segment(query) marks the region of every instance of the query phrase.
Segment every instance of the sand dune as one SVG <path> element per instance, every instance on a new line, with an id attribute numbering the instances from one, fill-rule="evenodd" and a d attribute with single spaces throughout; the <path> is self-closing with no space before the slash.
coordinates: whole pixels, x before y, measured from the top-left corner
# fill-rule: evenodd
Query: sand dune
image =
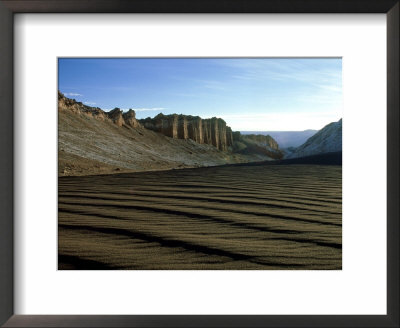
<path id="1" fill-rule="evenodd" d="M 241 165 L 177 170 L 59 178 L 59 269 L 291 269 L 342 269 L 342 219 L 341 166 L 303 165 Z"/>

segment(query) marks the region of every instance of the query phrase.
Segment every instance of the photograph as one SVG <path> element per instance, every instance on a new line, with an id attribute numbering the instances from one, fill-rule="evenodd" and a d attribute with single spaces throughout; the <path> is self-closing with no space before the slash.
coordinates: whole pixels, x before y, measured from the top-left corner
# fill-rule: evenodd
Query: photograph
<path id="1" fill-rule="evenodd" d="M 54 87 L 58 108 L 58 220 L 57 224 L 58 270 L 342 270 L 342 122 L 343 118 L 342 61 L 340 57 L 291 58 L 287 57 L 187 57 L 133 58 L 58 57 L 58 85 Z"/>

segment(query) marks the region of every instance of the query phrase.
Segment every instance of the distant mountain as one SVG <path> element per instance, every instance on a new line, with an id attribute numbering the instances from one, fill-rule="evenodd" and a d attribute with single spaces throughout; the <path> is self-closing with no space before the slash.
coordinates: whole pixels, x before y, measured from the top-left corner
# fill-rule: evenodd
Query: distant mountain
<path id="1" fill-rule="evenodd" d="M 280 148 L 297 147 L 303 144 L 309 138 L 315 134 L 319 130 L 313 130 L 309 129 L 304 131 L 255 131 L 242 131 L 241 133 L 245 135 L 250 134 L 254 134 L 269 135 L 276 140 Z"/>
<path id="2" fill-rule="evenodd" d="M 327 125 L 311 137 L 302 145 L 294 149 L 295 150 L 284 158 L 296 158 L 319 154 L 334 152 L 342 152 L 342 118 L 338 122 L 334 122 Z"/>

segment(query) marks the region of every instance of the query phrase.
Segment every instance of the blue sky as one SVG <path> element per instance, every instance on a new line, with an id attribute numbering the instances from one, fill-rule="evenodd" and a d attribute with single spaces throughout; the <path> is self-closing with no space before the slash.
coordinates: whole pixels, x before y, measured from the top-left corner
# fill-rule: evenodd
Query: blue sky
<path id="1" fill-rule="evenodd" d="M 135 110 L 138 118 L 153 117 L 159 113 L 196 115 L 206 118 L 215 116 L 223 118 L 234 131 L 298 131 L 308 129 L 319 129 L 330 122 L 339 120 L 342 116 L 342 63 L 340 58 L 309 58 L 305 59 L 283 58 L 149 58 L 99 59 L 85 58 L 59 58 L 59 90 L 67 96 L 87 104 L 107 110 L 118 107 L 124 110 L 131 108 Z"/>

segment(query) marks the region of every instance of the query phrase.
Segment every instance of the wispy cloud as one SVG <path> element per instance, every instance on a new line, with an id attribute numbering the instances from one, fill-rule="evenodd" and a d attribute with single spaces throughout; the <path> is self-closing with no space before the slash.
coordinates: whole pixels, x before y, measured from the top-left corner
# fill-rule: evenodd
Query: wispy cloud
<path id="1" fill-rule="evenodd" d="M 329 65 L 325 58 L 323 65 L 316 65 L 315 60 L 311 61 L 306 59 L 282 59 L 274 60 L 260 59 L 258 60 L 239 60 L 215 61 L 220 65 L 227 66 L 235 70 L 236 74 L 232 75 L 233 79 L 245 81 L 256 81 L 273 80 L 287 83 L 296 82 L 302 83 L 303 85 L 312 87 L 316 90 L 327 91 L 336 93 L 340 93 L 342 89 L 341 80 L 341 71 L 337 66 Z"/>
<path id="2" fill-rule="evenodd" d="M 226 90 L 225 85 L 223 82 L 215 80 L 199 80 L 199 81 L 202 85 L 204 88 L 209 89 L 221 91 L 219 90 Z"/>
<path id="3" fill-rule="evenodd" d="M 226 90 L 226 81 L 224 80 L 212 79 L 199 79 L 187 76 L 183 77 L 178 76 L 174 76 L 173 79 L 176 80 L 185 82 L 188 85 L 192 85 L 196 87 L 196 97 L 199 93 L 199 89 L 200 90 L 207 92 L 207 89 L 218 91 Z M 175 94 L 180 95 L 191 96 L 195 94 L 186 92 L 181 93 L 182 92 Z"/>
<path id="4" fill-rule="evenodd" d="M 87 105 L 94 105 L 97 103 L 93 102 L 83 102 Z"/>
<path id="5" fill-rule="evenodd" d="M 76 93 L 66 93 L 63 95 L 68 96 L 77 96 L 75 97 L 80 96 L 84 96 L 82 94 Z"/>

